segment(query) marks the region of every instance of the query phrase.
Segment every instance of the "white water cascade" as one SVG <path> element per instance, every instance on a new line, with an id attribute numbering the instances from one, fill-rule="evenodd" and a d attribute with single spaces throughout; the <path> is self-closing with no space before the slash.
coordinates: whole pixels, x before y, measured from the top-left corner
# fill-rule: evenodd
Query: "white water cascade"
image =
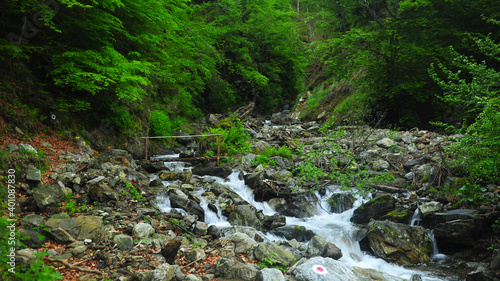
<path id="1" fill-rule="evenodd" d="M 346 264 L 362 268 L 373 269 L 409 280 L 413 274 L 420 274 L 424 281 L 458 280 L 454 277 L 447 279 L 442 277 L 436 278 L 427 273 L 409 269 L 390 263 L 361 251 L 358 241 L 355 239 L 357 230 L 356 226 L 349 221 L 352 216 L 355 209 L 361 205 L 363 201 L 359 199 L 355 201 L 353 208 L 341 213 L 331 213 L 327 200 L 334 192 L 329 191 L 324 195 L 316 194 L 318 200 L 317 215 L 309 218 L 304 218 L 286 217 L 286 221 L 287 225 L 294 225 L 303 226 L 321 236 L 341 249 L 343 256 L 340 260 Z M 262 210 L 265 215 L 271 215 L 276 212 L 265 202 L 256 202 L 252 191 L 239 176 L 240 171 L 235 171 L 226 179 L 211 177 L 221 184 L 228 186 L 250 204 L 259 210 Z M 215 225 L 219 228 L 231 227 L 226 217 L 223 217 L 220 211 L 215 212 L 209 208 L 206 199 L 203 197 L 204 189 L 199 189 L 194 191 L 194 195 L 201 200 L 200 206 L 205 210 L 205 222 Z M 287 239 L 275 236 L 276 235 L 262 233 L 262 236 L 272 241 L 283 241 Z M 161 210 L 167 212 L 168 208 L 168 198 L 164 198 L 165 204 L 159 206 Z M 418 222 L 419 218 L 417 213 L 412 223 Z M 164 182 L 164 186 L 171 183 Z"/>
<path id="2" fill-rule="evenodd" d="M 432 240 L 433 244 L 433 253 L 432 258 L 437 259 L 443 259 L 447 258 L 447 256 L 439 252 L 437 245 L 437 242 L 434 236 L 433 231 L 433 230 L 430 231 L 423 228 L 427 232 L 430 239 Z M 416 208 L 411 220 L 410 226 L 419 226 L 419 224 L 421 220 L 419 208 Z"/>

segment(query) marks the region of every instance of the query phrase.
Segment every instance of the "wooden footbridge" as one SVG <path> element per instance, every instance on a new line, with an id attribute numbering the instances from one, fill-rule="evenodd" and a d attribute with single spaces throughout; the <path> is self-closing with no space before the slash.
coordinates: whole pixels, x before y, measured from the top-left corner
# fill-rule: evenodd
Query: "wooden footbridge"
<path id="1" fill-rule="evenodd" d="M 145 143 L 145 159 L 148 160 L 155 162 L 156 161 L 183 161 L 187 162 L 198 161 L 207 161 L 211 160 L 216 159 L 217 163 L 217 166 L 219 166 L 220 158 L 221 138 L 221 134 L 209 134 L 205 135 L 198 135 L 176 136 L 168 136 L 146 137 L 140 137 L 144 139 Z M 172 158 L 160 160 L 162 159 L 160 158 L 153 160 L 149 159 L 148 154 L 148 140 L 151 139 L 174 138 L 182 138 L 205 137 L 214 137 L 212 136 L 217 136 L 218 145 L 217 146 L 217 156 L 215 157 L 202 157 L 182 158 L 178 158 L 172 159 Z"/>

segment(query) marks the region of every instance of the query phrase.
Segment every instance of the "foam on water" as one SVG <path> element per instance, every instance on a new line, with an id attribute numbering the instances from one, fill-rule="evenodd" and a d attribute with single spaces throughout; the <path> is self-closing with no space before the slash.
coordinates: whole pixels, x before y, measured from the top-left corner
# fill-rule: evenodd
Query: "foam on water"
<path id="1" fill-rule="evenodd" d="M 355 225 L 350 222 L 354 210 L 362 204 L 364 200 L 360 199 L 355 201 L 353 208 L 341 213 L 331 213 L 331 208 L 327 201 L 334 192 L 327 188 L 326 194 L 322 196 L 316 192 L 318 199 L 317 215 L 309 218 L 304 218 L 286 217 L 286 221 L 287 225 L 294 225 L 303 226 L 321 236 L 341 249 L 343 256 L 339 261 L 343 262 L 349 265 L 364 268 L 377 270 L 409 280 L 413 274 L 420 274 L 423 281 L 441 281 L 445 279 L 441 278 L 435 278 L 423 272 L 407 269 L 401 266 L 389 263 L 381 259 L 367 254 L 361 251 L 358 241 L 355 240 L 357 230 Z M 257 202 L 254 197 L 253 191 L 248 187 L 240 177 L 240 171 L 234 171 L 225 179 L 215 177 L 211 177 L 216 181 L 221 184 L 228 186 L 250 204 L 259 210 L 262 210 L 265 215 L 272 215 L 276 213 L 266 202 Z M 222 216 L 220 210 L 214 211 L 209 208 L 207 200 L 202 196 L 205 191 L 204 189 L 199 189 L 194 192 L 195 196 L 200 199 L 200 206 L 205 210 L 205 222 L 219 227 L 220 228 L 230 227 L 226 217 Z M 281 237 L 268 233 L 264 233 L 258 232 L 266 239 L 277 242 L 287 240 Z M 164 197 L 165 201 L 161 208 L 163 212 L 168 209 L 169 197 Z M 414 221 L 419 221 L 417 216 Z"/>

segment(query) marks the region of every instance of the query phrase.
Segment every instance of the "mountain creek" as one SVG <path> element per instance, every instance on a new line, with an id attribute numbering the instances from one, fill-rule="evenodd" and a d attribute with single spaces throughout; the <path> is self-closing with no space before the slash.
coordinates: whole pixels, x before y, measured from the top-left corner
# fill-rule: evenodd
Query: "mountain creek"
<path id="1" fill-rule="evenodd" d="M 268 118 L 249 118 L 243 124 L 251 137 L 252 151 L 234 159 L 222 158 L 219 166 L 213 161 L 188 162 L 175 159 L 194 159 L 201 144 L 197 138 L 184 139 L 179 147 L 172 149 L 153 144 L 148 149 L 157 153 L 148 159 L 134 159 L 128 151 L 110 148 L 95 158 L 91 149 L 69 152 L 64 157 L 72 159 L 72 163 L 59 168 L 49 175 L 49 183 L 42 183 L 41 171 L 32 165 L 17 174 L 19 202 L 16 212 L 20 218 L 19 233 L 27 247 L 16 251 L 16 262 L 28 263 L 41 248 L 47 250 L 46 263 L 56 267 L 65 280 L 263 280 L 267 281 L 284 280 L 310 281 L 315 280 L 437 280 L 499 280 L 500 252 L 487 250 L 497 239 L 499 230 L 494 225 L 499 216 L 499 206 L 492 203 L 473 208 L 467 205 L 467 198 L 452 192 L 464 180 L 448 175 L 442 151 L 461 136 L 447 136 L 424 130 L 396 131 L 358 126 L 342 126 L 325 133 L 317 122 L 300 122 L 285 111 Z M 323 177 L 304 178 L 310 163 L 325 171 L 350 171 L 356 180 L 367 180 L 366 185 L 341 186 L 340 179 Z M 288 157 L 274 155 L 265 163 L 258 163 L 259 155 L 268 148 L 285 147 L 302 152 Z M 11 144 L 3 150 L 15 156 L 22 150 L 31 150 L 32 146 Z M 499 186 L 485 186 L 484 197 L 498 198 Z M 387 180 L 383 182 L 368 181 L 373 175 Z M 355 177 L 363 171 L 367 177 Z"/>

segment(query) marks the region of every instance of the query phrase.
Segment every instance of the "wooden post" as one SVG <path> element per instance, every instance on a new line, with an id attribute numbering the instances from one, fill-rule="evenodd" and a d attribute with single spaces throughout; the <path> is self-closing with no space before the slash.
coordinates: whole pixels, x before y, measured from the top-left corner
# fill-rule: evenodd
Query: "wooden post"
<path id="1" fill-rule="evenodd" d="M 145 141 L 145 160 L 148 160 L 148 139 L 146 136 Z"/>
<path id="2" fill-rule="evenodd" d="M 218 135 L 218 143 L 217 158 L 217 166 L 219 166 L 220 153 L 221 139 L 221 135 Z"/>

